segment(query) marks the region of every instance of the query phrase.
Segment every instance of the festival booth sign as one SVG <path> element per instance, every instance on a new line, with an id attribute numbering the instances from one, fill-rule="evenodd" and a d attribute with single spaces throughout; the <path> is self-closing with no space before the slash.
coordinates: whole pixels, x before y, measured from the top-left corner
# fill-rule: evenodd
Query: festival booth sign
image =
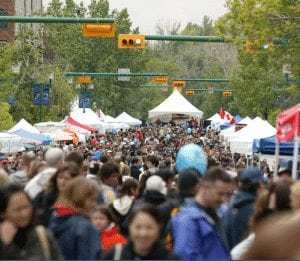
<path id="1" fill-rule="evenodd" d="M 297 105 L 279 114 L 277 118 L 277 132 L 276 136 L 278 141 L 278 145 L 276 147 L 276 156 L 278 159 L 279 147 L 279 142 L 284 141 L 289 141 L 293 140 L 294 142 L 293 164 L 292 175 L 294 179 L 297 179 L 297 171 L 299 147 L 300 125 L 299 127 L 300 121 L 300 104 L 297 104 Z M 276 166 L 278 165 L 278 160 L 276 161 L 277 165 Z"/>
<path id="2" fill-rule="evenodd" d="M 0 132 L 0 153 L 8 153 L 17 152 L 25 150 L 24 145 L 21 138 L 15 135 L 5 132 Z"/>
<path id="3" fill-rule="evenodd" d="M 67 127 L 67 125 L 66 123 L 58 122 L 54 122 L 51 121 L 47 122 L 42 122 L 34 124 L 34 128 L 35 126 L 40 132 L 45 133 L 51 130 L 56 129 L 54 130 L 61 129 L 61 130 Z"/>

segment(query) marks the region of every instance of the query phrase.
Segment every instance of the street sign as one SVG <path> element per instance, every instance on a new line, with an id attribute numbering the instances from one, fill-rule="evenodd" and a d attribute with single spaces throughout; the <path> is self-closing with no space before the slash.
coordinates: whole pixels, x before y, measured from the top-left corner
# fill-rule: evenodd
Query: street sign
<path id="1" fill-rule="evenodd" d="M 83 84 L 88 84 L 92 83 L 92 80 L 90 76 L 81 76 L 83 77 L 78 77 L 77 82 Z"/>
<path id="2" fill-rule="evenodd" d="M 90 24 L 83 24 L 82 27 L 82 32 L 84 37 L 113 37 L 115 36 L 116 26 L 114 23 L 92 23 Z"/>
<path id="3" fill-rule="evenodd" d="M 224 91 L 223 93 L 223 97 L 227 97 L 232 96 L 232 92 L 228 91 Z"/>
<path id="4" fill-rule="evenodd" d="M 168 77 L 155 77 L 154 80 L 155 83 L 163 84 L 167 84 L 168 82 Z"/>

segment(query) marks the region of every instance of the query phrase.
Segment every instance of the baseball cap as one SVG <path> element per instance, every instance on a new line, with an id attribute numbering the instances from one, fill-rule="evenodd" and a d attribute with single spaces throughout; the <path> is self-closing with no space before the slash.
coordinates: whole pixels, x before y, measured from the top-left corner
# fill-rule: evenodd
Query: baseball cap
<path id="1" fill-rule="evenodd" d="M 263 180 L 263 175 L 261 170 L 257 168 L 251 167 L 250 167 L 243 170 L 240 175 L 240 182 L 244 184 L 256 184 Z"/>

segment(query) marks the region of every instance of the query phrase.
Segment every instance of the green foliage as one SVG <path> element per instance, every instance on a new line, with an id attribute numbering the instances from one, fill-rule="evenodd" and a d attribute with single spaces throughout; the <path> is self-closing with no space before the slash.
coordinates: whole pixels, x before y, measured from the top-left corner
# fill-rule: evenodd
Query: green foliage
<path id="1" fill-rule="evenodd" d="M 4 102 L 0 102 L 0 130 L 7 130 L 14 126 L 14 122 L 12 117 L 10 113 L 9 112 L 9 106 L 8 104 Z"/>

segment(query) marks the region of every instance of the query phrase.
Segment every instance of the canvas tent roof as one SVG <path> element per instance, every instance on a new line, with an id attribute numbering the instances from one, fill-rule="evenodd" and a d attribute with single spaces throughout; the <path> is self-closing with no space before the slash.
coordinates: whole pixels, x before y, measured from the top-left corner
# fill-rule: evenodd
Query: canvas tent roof
<path id="1" fill-rule="evenodd" d="M 131 116 L 125 112 L 122 112 L 119 116 L 115 118 L 116 122 L 120 123 L 124 123 L 132 126 L 133 125 L 140 125 L 142 122 L 139 120 Z"/>
<path id="2" fill-rule="evenodd" d="M 25 149 L 21 138 L 13 134 L 8 133 L 4 132 L 1 132 L 0 135 L 0 152 L 3 153 L 17 152 L 21 151 Z"/>
<path id="3" fill-rule="evenodd" d="M 217 113 L 215 114 L 206 120 L 208 120 L 212 122 L 221 122 L 222 120 L 219 113 Z"/>
<path id="4" fill-rule="evenodd" d="M 43 143 L 44 144 L 49 144 L 51 141 L 50 137 L 47 137 L 46 135 L 34 133 L 21 129 L 18 130 L 12 133 L 22 138 L 23 142 L 30 142 L 28 143 L 34 142 L 39 144 Z"/>
<path id="5" fill-rule="evenodd" d="M 180 93 L 178 90 L 174 90 L 172 94 L 160 104 L 156 107 L 148 112 L 148 113 L 149 118 L 159 117 L 159 116 L 175 114 L 183 114 L 188 115 L 192 117 L 198 118 L 202 118 L 203 114 L 203 112 L 199 110 L 193 105 L 185 98 Z"/>
<path id="6" fill-rule="evenodd" d="M 243 124 L 247 125 L 251 123 L 252 119 L 251 118 L 247 116 L 248 117 L 246 117 L 237 123 L 239 124 Z"/>
<path id="7" fill-rule="evenodd" d="M 67 122 L 70 124 L 82 129 L 89 131 L 92 133 L 96 132 L 94 131 L 96 130 L 90 127 L 80 123 L 75 120 L 70 116 L 67 117 Z"/>
<path id="8" fill-rule="evenodd" d="M 19 130 L 25 130 L 25 131 L 37 134 L 41 133 L 40 132 L 40 131 L 29 123 L 23 118 L 14 126 L 14 127 L 7 131 L 11 133 L 12 133 Z"/>

